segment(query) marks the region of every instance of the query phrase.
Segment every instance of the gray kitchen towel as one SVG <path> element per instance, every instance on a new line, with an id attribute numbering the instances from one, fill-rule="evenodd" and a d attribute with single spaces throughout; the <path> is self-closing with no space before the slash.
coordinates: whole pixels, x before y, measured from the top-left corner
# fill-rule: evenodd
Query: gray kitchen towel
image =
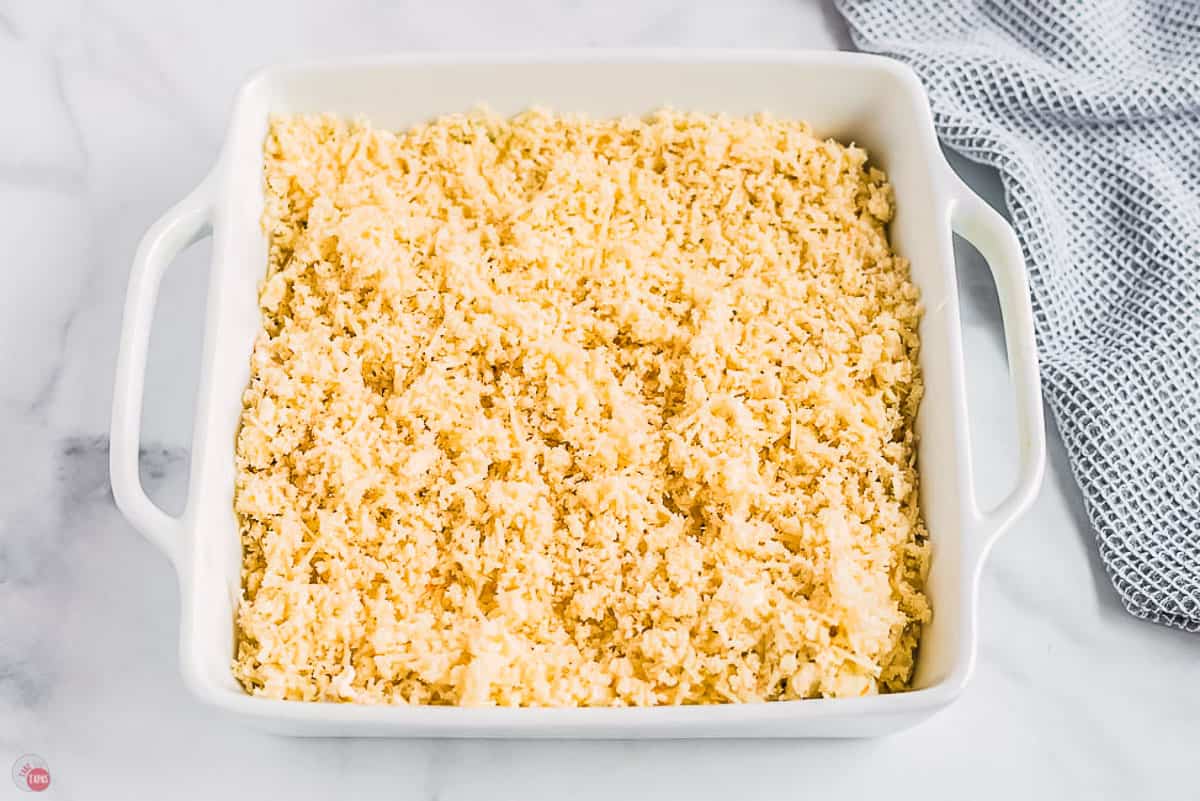
<path id="1" fill-rule="evenodd" d="M 928 92 L 938 133 L 946 147 L 999 170 L 1012 218 L 1027 259 L 1044 387 L 1097 538 L 1101 559 L 1127 610 L 1138 617 L 1200 633 L 1200 15 L 1196 0 L 837 0 L 857 47 L 896 58 L 914 68 Z"/>

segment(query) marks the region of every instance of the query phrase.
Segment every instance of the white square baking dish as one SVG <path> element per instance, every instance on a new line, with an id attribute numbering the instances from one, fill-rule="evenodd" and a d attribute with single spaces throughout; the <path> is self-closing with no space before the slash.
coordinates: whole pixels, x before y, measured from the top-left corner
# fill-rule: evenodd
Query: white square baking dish
<path id="1" fill-rule="evenodd" d="M 133 524 L 166 552 L 178 571 L 182 604 L 181 663 L 186 683 L 202 699 L 273 731 L 297 735 L 547 737 L 872 736 L 912 725 L 952 701 L 966 685 L 975 659 L 978 578 L 990 545 L 1032 501 L 1040 484 L 1044 462 L 1044 429 L 1030 306 L 1020 246 L 1009 225 L 959 181 L 940 153 L 924 91 L 909 69 L 882 57 L 834 52 L 589 52 L 515 55 L 421 55 L 266 69 L 247 81 L 238 96 L 221 157 L 205 181 L 147 232 L 132 267 L 117 369 L 112 423 L 111 472 L 115 501 Z M 896 250 L 908 258 L 926 309 L 920 331 L 926 392 L 918 420 L 921 502 L 934 550 L 928 590 L 935 617 L 923 634 L 912 692 L 855 699 L 820 699 L 760 704 L 641 708 L 483 708 L 379 706 L 275 701 L 249 696 L 233 678 L 234 614 L 240 591 L 241 546 L 232 501 L 235 477 L 234 445 L 254 337 L 261 326 L 256 294 L 268 256 L 259 222 L 262 209 L 262 146 L 270 113 L 327 111 L 368 117 L 374 124 L 396 128 L 482 104 L 506 114 L 535 105 L 599 115 L 645 113 L 661 106 L 740 115 L 762 111 L 809 121 L 818 134 L 860 143 L 892 179 L 898 210 L 889 230 Z M 170 517 L 148 500 L 138 478 L 138 442 L 148 336 L 160 277 L 176 253 L 211 230 L 213 258 L 188 500 L 182 517 Z M 952 230 L 972 242 L 990 263 L 998 285 L 1018 415 L 1021 464 L 1016 486 L 995 510 L 978 510 L 972 483 L 959 319 L 951 241 Z"/>

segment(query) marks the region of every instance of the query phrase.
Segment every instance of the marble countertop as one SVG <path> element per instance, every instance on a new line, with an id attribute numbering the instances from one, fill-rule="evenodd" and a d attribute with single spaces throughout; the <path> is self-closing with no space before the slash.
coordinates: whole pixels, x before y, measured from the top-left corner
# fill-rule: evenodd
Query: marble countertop
<path id="1" fill-rule="evenodd" d="M 178 676 L 176 582 L 168 562 L 127 524 L 114 507 L 107 476 L 107 430 L 118 327 L 128 268 L 139 236 L 153 220 L 201 179 L 216 155 L 235 88 L 254 67 L 280 60 L 403 50 L 619 46 L 847 47 L 846 31 L 828 5 L 798 1 L 585 3 L 574 0 L 418 4 L 363 0 L 176 3 L 0 0 L 0 220 L 0 245 L 8 278 L 0 300 L 0 404 L 0 650 L 0 764 L 6 769 L 25 752 L 44 758 L 53 783 L 45 796 L 63 799 L 330 797 L 440 798 L 776 797 L 808 790 L 833 799 L 885 792 L 889 798 L 1200 798 L 1200 638 L 1134 620 L 1122 611 L 1096 559 L 1090 530 L 1055 435 L 1045 487 L 1033 510 L 995 549 L 983 577 L 980 662 L 974 681 L 956 705 L 915 729 L 883 740 L 838 742 L 483 742 L 288 740 L 245 729 L 191 698 Z M 180 258 L 164 282 L 151 350 L 144 433 L 144 471 L 153 495 L 170 510 L 182 507 L 209 254 L 202 243 Z M 961 248 L 959 262 L 976 468 L 983 501 L 997 499 L 1014 472 L 1013 420 L 996 297 L 986 268 L 970 249 Z M 995 175 L 955 160 L 970 183 L 1000 206 Z M 26 797 L 4 777 L 0 799 Z"/>

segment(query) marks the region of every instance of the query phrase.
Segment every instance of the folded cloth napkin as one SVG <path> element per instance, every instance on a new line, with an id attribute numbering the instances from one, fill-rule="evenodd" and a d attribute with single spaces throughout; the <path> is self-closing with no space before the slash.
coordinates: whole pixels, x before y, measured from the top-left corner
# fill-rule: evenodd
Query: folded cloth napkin
<path id="1" fill-rule="evenodd" d="M 897 58 L 913 68 L 928 91 L 939 136 L 950 149 L 1000 170 L 1009 209 L 1027 259 L 1044 387 L 1112 583 L 1132 615 L 1200 633 L 1200 15 L 1200 4 L 1191 0 L 1075 0 L 1069 3 L 1019 0 L 837 0 L 857 47 Z"/>

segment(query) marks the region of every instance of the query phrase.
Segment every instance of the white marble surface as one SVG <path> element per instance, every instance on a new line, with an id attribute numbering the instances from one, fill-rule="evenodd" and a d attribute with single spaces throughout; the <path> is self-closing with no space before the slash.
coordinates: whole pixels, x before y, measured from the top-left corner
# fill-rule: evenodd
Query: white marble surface
<path id="1" fill-rule="evenodd" d="M 129 264 L 139 236 L 158 214 L 195 184 L 215 157 L 233 92 L 253 67 L 277 60 L 415 49 L 626 46 L 846 47 L 846 33 L 829 7 L 792 0 L 733 3 L 437 2 L 112 2 L 0 2 L 0 246 L 6 285 L 0 296 L 0 448 L 0 782 L 0 799 L 21 797 L 6 772 L 19 753 L 36 752 L 50 765 L 52 797 L 63 799 L 318 797 L 458 798 L 777 797 L 808 792 L 833 799 L 883 792 L 892 798 L 1200 798 L 1200 638 L 1137 622 L 1122 612 L 1093 554 L 1091 535 L 1056 439 L 1045 488 L 1033 511 L 996 547 L 983 583 L 981 656 L 975 680 L 957 705 L 914 730 L 885 740 L 856 742 L 560 742 L 292 741 L 245 730 L 190 698 L 177 675 L 177 593 L 170 565 L 121 518 L 108 491 L 106 434 L 120 309 Z M 180 258 L 164 284 L 152 347 L 144 441 L 146 481 L 168 508 L 182 504 L 208 252 L 202 244 Z M 1012 419 L 995 296 L 985 266 L 967 251 L 959 258 L 973 431 L 983 500 L 996 499 L 1013 470 Z M 996 199 L 995 176 L 956 162 L 977 188 Z"/>

